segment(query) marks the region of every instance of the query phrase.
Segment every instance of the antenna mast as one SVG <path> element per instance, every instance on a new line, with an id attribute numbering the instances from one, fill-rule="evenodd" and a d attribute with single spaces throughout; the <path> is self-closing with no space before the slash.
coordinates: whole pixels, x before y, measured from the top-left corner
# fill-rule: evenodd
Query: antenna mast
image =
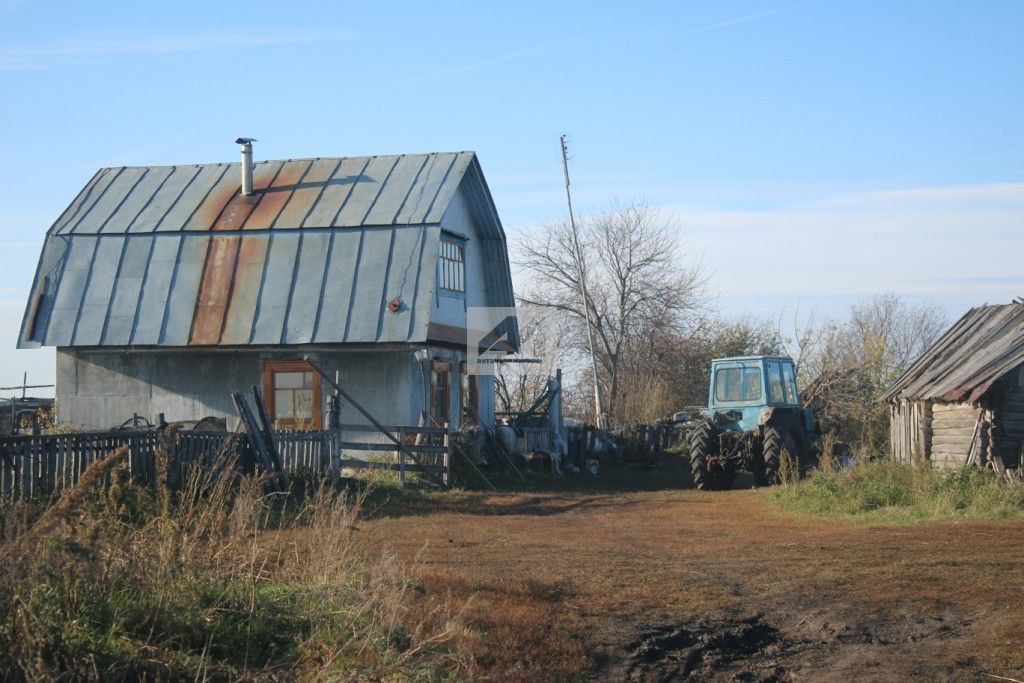
<path id="1" fill-rule="evenodd" d="M 579 241 L 572 205 L 568 167 L 567 137 L 564 133 L 560 138 L 566 194 L 573 240 L 574 256 L 580 279 L 580 287 L 583 300 L 588 342 L 591 361 L 593 383 L 596 426 L 601 430 L 606 429 L 604 413 L 598 381 L 598 373 L 590 311 L 590 300 L 587 289 L 585 266 Z"/>

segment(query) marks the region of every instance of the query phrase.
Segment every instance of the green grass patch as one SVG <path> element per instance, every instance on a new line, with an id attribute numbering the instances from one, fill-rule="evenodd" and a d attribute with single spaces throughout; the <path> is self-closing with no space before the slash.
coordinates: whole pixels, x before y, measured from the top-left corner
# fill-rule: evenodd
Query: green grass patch
<path id="1" fill-rule="evenodd" d="M 859 463 L 850 469 L 834 470 L 815 470 L 805 479 L 771 489 L 769 495 L 776 504 L 790 511 L 824 517 L 837 517 L 884 523 L 901 523 L 948 520 L 1024 520 L 1024 486 L 1011 485 L 999 480 L 992 471 L 969 467 L 947 472 L 936 471 L 927 466 L 912 467 L 889 459 L 880 459 Z"/>

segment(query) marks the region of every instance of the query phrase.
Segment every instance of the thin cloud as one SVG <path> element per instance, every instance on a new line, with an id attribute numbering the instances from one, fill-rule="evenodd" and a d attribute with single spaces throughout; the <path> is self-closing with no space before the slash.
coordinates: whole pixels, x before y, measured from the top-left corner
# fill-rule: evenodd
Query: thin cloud
<path id="1" fill-rule="evenodd" d="M 106 57 L 133 55 L 239 50 L 260 47 L 314 43 L 336 42 L 350 39 L 352 34 L 346 31 L 330 30 L 256 27 L 252 28 L 150 32 L 137 32 L 87 36 L 60 42 L 14 45 L 0 49 L 0 70 L 28 70 L 58 67 Z"/>
<path id="2" fill-rule="evenodd" d="M 395 85 L 406 85 L 433 81 L 460 74 L 480 70 L 490 66 L 519 59 L 542 51 L 561 44 L 556 41 L 512 52 L 474 63 L 463 65 L 399 79 L 395 81 Z"/>

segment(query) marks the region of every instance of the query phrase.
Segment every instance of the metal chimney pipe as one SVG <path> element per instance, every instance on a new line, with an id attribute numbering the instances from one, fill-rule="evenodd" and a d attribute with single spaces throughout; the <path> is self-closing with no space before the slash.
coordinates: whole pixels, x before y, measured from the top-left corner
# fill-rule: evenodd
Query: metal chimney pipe
<path id="1" fill-rule="evenodd" d="M 244 196 L 250 196 L 253 192 L 253 176 L 252 143 L 257 140 L 251 138 L 238 137 L 235 142 L 241 145 L 241 167 L 242 175 L 241 194 Z"/>

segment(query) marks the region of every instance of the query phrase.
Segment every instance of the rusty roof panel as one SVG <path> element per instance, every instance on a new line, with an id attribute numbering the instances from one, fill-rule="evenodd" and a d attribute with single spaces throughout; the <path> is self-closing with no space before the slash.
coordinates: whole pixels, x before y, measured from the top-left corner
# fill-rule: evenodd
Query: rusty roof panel
<path id="1" fill-rule="evenodd" d="M 248 344 L 252 334 L 253 324 L 261 286 L 270 236 L 266 234 L 251 234 L 242 236 L 237 266 L 232 287 L 232 293 L 220 343 L 227 345 L 243 345 Z"/>
<path id="2" fill-rule="evenodd" d="M 458 204 L 459 216 L 474 213 L 487 262 L 503 271 L 504 236 L 485 186 L 472 152 L 441 154 L 261 162 L 254 169 L 254 195 L 241 198 L 238 164 L 106 169 L 97 172 L 49 231 L 23 323 L 19 345 L 138 346 L 328 344 L 352 342 L 423 342 L 431 315 L 440 223 L 450 205 Z M 466 204 L 454 201 L 464 178 L 471 179 Z M 512 293 L 500 287 L 494 305 L 509 305 Z M 387 311 L 387 302 L 397 297 L 403 303 L 396 312 Z M 507 275 L 488 280 L 488 290 L 507 279 Z"/>
<path id="3" fill-rule="evenodd" d="M 276 220 L 312 163 L 308 160 L 286 162 L 281 168 L 272 182 L 266 189 L 259 193 L 260 201 L 244 224 L 244 229 L 268 229 L 274 225 Z"/>
<path id="4" fill-rule="evenodd" d="M 336 159 L 317 159 L 312 162 L 308 170 L 291 194 L 287 203 L 274 222 L 273 227 L 287 229 L 302 227 L 306 218 L 317 202 L 326 185 L 340 165 L 340 161 Z"/>
<path id="5" fill-rule="evenodd" d="M 153 202 L 166 202 L 169 207 L 166 213 L 159 221 L 155 227 L 156 231 L 179 231 L 186 227 L 190 218 L 211 191 L 222 179 L 226 177 L 231 169 L 229 164 L 216 164 L 199 166 L 198 171 L 193 177 L 182 189 L 179 195 L 171 197 L 168 190 L 165 191 L 166 196 L 156 197 Z"/>

